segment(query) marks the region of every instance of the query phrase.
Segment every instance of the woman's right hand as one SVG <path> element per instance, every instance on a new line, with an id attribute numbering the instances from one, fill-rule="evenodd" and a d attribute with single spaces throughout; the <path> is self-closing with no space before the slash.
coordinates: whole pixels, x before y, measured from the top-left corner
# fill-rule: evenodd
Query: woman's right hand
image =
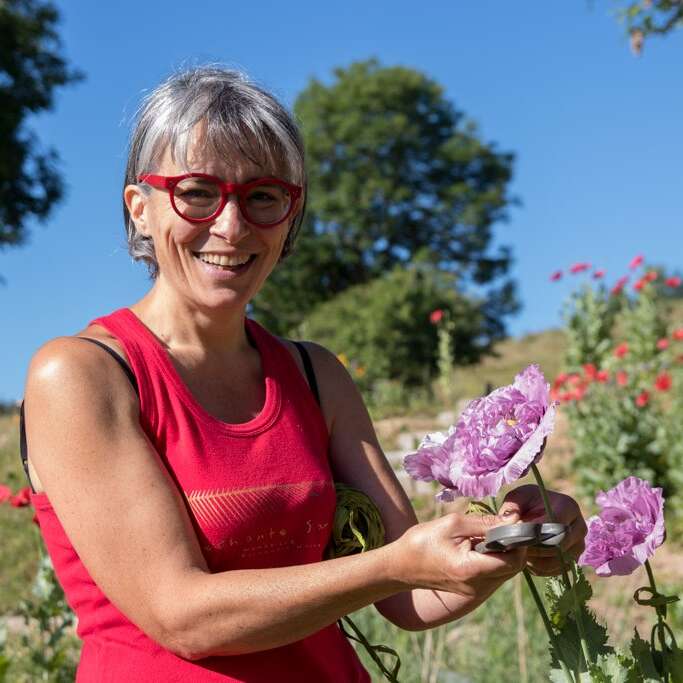
<path id="1" fill-rule="evenodd" d="M 519 521 L 516 514 L 504 516 L 449 513 L 437 519 L 412 526 L 396 542 L 398 559 L 396 567 L 400 579 L 412 588 L 425 588 L 458 594 L 464 598 L 464 611 L 469 611 L 489 597 L 500 585 L 523 569 L 526 562 L 526 547 L 502 553 L 483 554 L 473 550 L 476 543 L 483 539 L 487 531 L 494 527 Z"/>

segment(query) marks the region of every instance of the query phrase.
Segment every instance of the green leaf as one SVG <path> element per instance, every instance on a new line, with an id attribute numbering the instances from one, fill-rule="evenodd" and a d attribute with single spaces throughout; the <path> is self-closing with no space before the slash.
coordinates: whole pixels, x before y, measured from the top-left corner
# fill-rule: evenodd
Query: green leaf
<path id="1" fill-rule="evenodd" d="M 661 680 L 655 665 L 649 643 L 641 639 L 636 629 L 630 644 L 630 651 L 635 661 L 637 671 L 640 677 L 636 680 L 648 683 Z"/>
<path id="2" fill-rule="evenodd" d="M 667 653 L 667 662 L 672 681 L 683 681 L 683 650 L 677 647 Z"/>
<path id="3" fill-rule="evenodd" d="M 571 670 L 584 670 L 580 638 L 573 611 L 570 611 L 572 596 L 571 589 L 567 589 L 561 579 L 554 577 L 546 582 L 545 594 L 548 601 L 549 615 L 557 629 L 556 646 L 551 644 L 550 650 L 552 666 L 558 666 L 560 659 L 564 661 Z M 579 598 L 581 618 L 586 637 L 586 642 L 590 656 L 594 660 L 600 655 L 610 654 L 613 650 L 607 643 L 608 638 L 606 628 L 598 623 L 593 612 L 587 607 L 586 602 L 593 593 L 580 568 L 577 572 L 578 578 L 576 591 Z"/>
<path id="4" fill-rule="evenodd" d="M 574 608 L 575 600 L 575 596 L 581 606 L 585 606 L 588 601 L 592 596 L 592 589 L 583 572 L 578 568 L 577 575 L 578 579 L 572 591 L 567 590 L 563 582 L 558 578 L 549 580 L 546 586 L 546 596 L 549 601 L 549 616 L 551 621 L 556 627 L 561 628 L 565 623 L 567 616 L 571 615 Z"/>
<path id="5" fill-rule="evenodd" d="M 634 683 L 637 681 L 635 663 L 631 658 L 617 652 L 613 652 L 606 655 L 600 655 L 595 663 L 591 668 L 591 683 Z"/>

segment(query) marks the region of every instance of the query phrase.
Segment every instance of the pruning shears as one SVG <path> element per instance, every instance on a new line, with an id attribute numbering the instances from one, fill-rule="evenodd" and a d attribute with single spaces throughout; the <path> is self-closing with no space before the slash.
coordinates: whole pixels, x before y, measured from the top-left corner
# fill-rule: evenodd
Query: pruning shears
<path id="1" fill-rule="evenodd" d="M 541 523 L 524 522 L 514 524 L 498 526 L 488 530 L 484 540 L 475 546 L 476 552 L 485 553 L 503 552 L 525 546 L 531 546 L 551 548 L 559 546 L 564 539 L 568 531 L 568 526 L 564 524 L 547 522 Z"/>

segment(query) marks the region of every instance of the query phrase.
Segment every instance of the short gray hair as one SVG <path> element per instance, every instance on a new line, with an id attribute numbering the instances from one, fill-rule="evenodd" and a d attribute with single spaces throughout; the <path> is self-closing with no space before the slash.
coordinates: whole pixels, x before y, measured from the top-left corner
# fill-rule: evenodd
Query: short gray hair
<path id="1" fill-rule="evenodd" d="M 284 179 L 304 188 L 304 202 L 306 195 L 306 177 L 303 142 L 298 128 L 291 115 L 275 97 L 249 80 L 243 73 L 218 66 L 201 66 L 173 74 L 145 97 L 137 113 L 130 138 L 124 185 L 137 184 L 139 175 L 156 171 L 165 150 L 169 147 L 174 160 L 188 166 L 187 154 L 193 128 L 200 122 L 204 124 L 202 144 L 208 153 L 218 158 L 228 158 L 236 153 L 259 165 L 284 175 Z M 134 260 L 146 262 L 152 279 L 159 274 L 152 238 L 139 233 L 124 202 L 124 216 L 129 252 Z M 281 259 L 290 253 L 303 219 L 304 211 L 303 205 L 294 220 L 283 247 Z M 152 191 L 145 185 L 140 186 L 147 192 Z"/>

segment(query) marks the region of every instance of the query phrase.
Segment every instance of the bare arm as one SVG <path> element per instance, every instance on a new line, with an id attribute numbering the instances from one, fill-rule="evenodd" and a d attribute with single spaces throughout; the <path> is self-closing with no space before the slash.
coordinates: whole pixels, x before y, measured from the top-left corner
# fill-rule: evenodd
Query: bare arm
<path id="1" fill-rule="evenodd" d="M 383 454 L 367 411 L 355 384 L 338 360 L 322 347 L 309 343 L 321 381 L 321 399 L 331 435 L 330 453 L 335 479 L 366 492 L 379 507 L 385 527 L 387 542 L 395 542 L 413 527 L 414 552 L 413 565 L 406 571 L 416 578 L 422 570 L 421 559 L 437 538 L 448 537 L 451 516 L 418 525 L 412 505 Z M 388 619 L 400 627 L 411 630 L 422 630 L 452 621 L 477 607 L 501 585 L 500 581 L 478 584 L 475 592 L 438 590 L 431 584 L 430 588 L 416 587 L 375 602 L 377 609 Z M 487 519 L 494 525 L 544 517 L 543 504 L 536 486 L 526 486 L 509 493 L 501 509 L 507 516 Z M 570 525 L 570 532 L 563 543 L 564 551 L 577 558 L 582 550 L 586 527 L 577 504 L 568 496 L 551 492 L 552 504 L 558 520 Z M 528 569 L 539 575 L 557 575 L 561 569 L 554 551 L 527 549 Z M 476 553 L 467 553 L 461 559 L 462 564 L 478 565 Z M 444 554 L 455 551 L 455 542 L 452 550 L 444 547 Z"/>
<path id="2" fill-rule="evenodd" d="M 259 570 L 237 570 L 211 574 L 208 570 L 180 494 L 140 426 L 137 399 L 124 375 L 108 366 L 97 349 L 68 338 L 51 341 L 36 354 L 29 371 L 26 395 L 28 445 L 33 464 L 62 524 L 87 569 L 108 598 L 143 631 L 165 647 L 185 658 L 244 653 L 272 648 L 301 639 L 354 610 L 416 586 L 436 587 L 471 596 L 487 593 L 518 569 L 520 559 L 485 556 L 474 567 L 468 557 L 469 535 L 480 535 L 489 521 L 452 519 L 443 540 L 432 537 L 431 547 L 424 547 L 426 534 L 399 534 L 395 522 L 388 523 L 397 540 L 382 549 L 357 556 L 300 566 Z M 423 557 L 418 567 L 406 560 L 417 553 Z"/>
<path id="3" fill-rule="evenodd" d="M 318 345 L 308 344 L 321 386 L 321 400 L 331 436 L 330 455 L 335 479 L 365 492 L 378 506 L 385 528 L 387 544 L 403 537 L 407 530 L 418 524 L 412 504 L 383 453 L 363 400 L 354 382 L 336 357 Z M 488 598 L 503 581 L 479 586 L 473 594 L 465 591 L 453 592 L 422 588 L 404 590 L 382 600 L 375 601 L 375 605 L 380 613 L 395 624 L 407 630 L 422 630 L 452 621 L 471 611 Z M 453 516 L 447 515 L 445 519 L 419 525 L 414 531 L 416 545 L 412 566 L 407 571 L 417 576 L 421 570 L 421 545 L 433 543 L 435 535 L 447 534 Z M 518 516 L 511 515 L 505 520 L 493 518 L 492 525 L 515 522 Z M 477 559 L 474 553 L 467 553 L 461 561 L 476 563 Z"/>

